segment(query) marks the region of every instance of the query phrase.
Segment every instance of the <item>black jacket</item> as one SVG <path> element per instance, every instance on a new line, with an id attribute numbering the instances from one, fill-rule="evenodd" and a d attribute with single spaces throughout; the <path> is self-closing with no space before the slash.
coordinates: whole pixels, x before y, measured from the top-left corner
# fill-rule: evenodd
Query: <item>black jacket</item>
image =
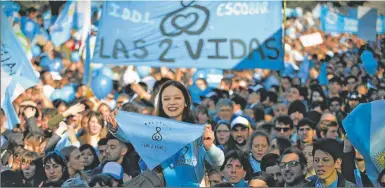
<path id="1" fill-rule="evenodd" d="M 342 173 L 344 177 L 346 180 L 354 183 L 357 184 L 356 179 L 354 173 L 355 168 L 356 170 L 355 163 L 355 152 L 353 149 L 353 151 L 348 153 L 344 153 L 343 157 L 342 168 Z M 367 171 L 363 172 L 360 171 L 361 178 L 363 186 L 364 187 L 373 187 L 373 185 L 366 173 L 366 172 Z"/>
<path id="2" fill-rule="evenodd" d="M 338 173 L 338 183 L 337 187 L 359 187 L 353 183 L 349 182 L 350 181 L 345 180 L 342 174 Z M 309 182 L 303 185 L 303 187 L 315 187 L 317 180 L 317 179 L 314 180 Z"/>

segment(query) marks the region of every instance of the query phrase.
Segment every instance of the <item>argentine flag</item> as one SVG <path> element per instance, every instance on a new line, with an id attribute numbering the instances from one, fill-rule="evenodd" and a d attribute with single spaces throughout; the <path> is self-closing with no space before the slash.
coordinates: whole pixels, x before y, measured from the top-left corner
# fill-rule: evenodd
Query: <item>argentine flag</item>
<path id="1" fill-rule="evenodd" d="M 59 46 L 67 41 L 71 38 L 71 34 L 74 23 L 75 3 L 75 1 L 67 1 L 64 5 L 64 6 L 59 15 L 57 19 L 53 25 L 50 29 L 51 38 L 54 45 L 55 46 Z"/>
<path id="2" fill-rule="evenodd" d="M 379 173 L 384 169 L 385 165 L 385 115 L 384 111 L 385 105 L 385 100 L 379 100 L 368 103 L 364 103 L 360 104 L 344 119 L 342 123 L 347 133 L 349 140 L 353 145 L 363 156 L 365 160 L 366 170 L 369 178 L 376 187 L 379 187 L 377 180 Z"/>
<path id="3" fill-rule="evenodd" d="M 38 77 L 36 76 L 35 71 L 27 57 L 25 52 L 23 48 L 13 30 L 11 24 L 5 15 L 2 7 L 0 7 L 2 16 L 1 17 L 1 28 L 2 28 L 0 45 L 1 43 L 1 69 L 0 67 L 1 74 L 1 106 L 5 113 L 7 122 L 6 126 L 7 129 L 11 129 L 20 122 L 13 106 L 12 103 L 17 97 L 27 89 L 36 85 L 39 81 Z"/>

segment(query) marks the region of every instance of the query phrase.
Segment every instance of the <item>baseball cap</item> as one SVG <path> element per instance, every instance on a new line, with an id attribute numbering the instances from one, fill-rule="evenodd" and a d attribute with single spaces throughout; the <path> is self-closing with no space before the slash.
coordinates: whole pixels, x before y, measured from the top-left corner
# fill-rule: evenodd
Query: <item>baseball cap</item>
<path id="1" fill-rule="evenodd" d="M 211 99 L 212 100 L 216 103 L 218 101 L 218 97 L 216 92 L 212 91 L 213 92 L 210 92 L 207 94 L 203 96 L 200 96 L 200 99 L 203 100 L 207 98 Z"/>
<path id="2" fill-rule="evenodd" d="M 239 116 L 238 117 L 234 119 L 231 123 L 231 129 L 233 129 L 236 125 L 240 125 L 246 128 L 250 128 L 250 123 L 245 117 Z"/>
<path id="3" fill-rule="evenodd" d="M 123 177 L 123 169 L 121 165 L 115 162 L 109 162 L 105 164 L 102 170 L 102 174 L 105 174 L 110 176 L 117 180 L 121 180 Z"/>

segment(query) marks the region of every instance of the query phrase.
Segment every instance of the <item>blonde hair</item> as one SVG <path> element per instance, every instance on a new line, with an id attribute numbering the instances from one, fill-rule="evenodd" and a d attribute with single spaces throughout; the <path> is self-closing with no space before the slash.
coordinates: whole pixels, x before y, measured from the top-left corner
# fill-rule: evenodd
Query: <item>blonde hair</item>
<path id="1" fill-rule="evenodd" d="M 21 162 L 24 163 L 30 163 L 28 164 L 32 163 L 32 162 L 40 157 L 38 153 L 34 152 L 26 151 L 28 152 L 22 153 L 21 158 Z"/>
<path id="2" fill-rule="evenodd" d="M 47 141 L 46 140 L 43 136 L 39 135 L 35 135 L 29 134 L 25 137 L 24 142 L 24 144 L 27 150 L 34 152 L 41 153 L 44 151 L 44 148 Z"/>

